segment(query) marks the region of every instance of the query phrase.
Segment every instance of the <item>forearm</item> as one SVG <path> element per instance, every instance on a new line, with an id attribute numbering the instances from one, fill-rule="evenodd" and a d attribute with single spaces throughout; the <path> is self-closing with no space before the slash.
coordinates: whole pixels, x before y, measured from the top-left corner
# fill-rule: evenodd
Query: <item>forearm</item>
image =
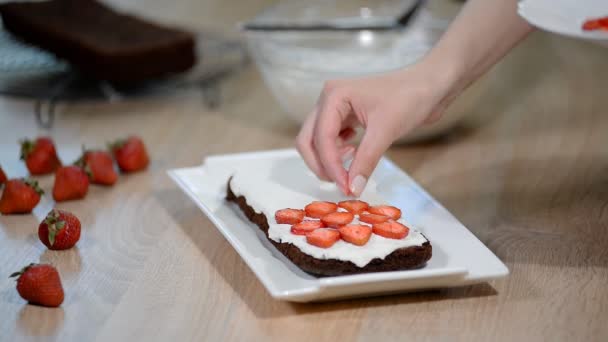
<path id="1" fill-rule="evenodd" d="M 433 66 L 432 70 L 444 73 L 450 86 L 450 92 L 458 93 L 482 75 L 496 63 L 534 28 L 517 14 L 517 0 L 469 0 L 444 35 L 423 62 Z"/>

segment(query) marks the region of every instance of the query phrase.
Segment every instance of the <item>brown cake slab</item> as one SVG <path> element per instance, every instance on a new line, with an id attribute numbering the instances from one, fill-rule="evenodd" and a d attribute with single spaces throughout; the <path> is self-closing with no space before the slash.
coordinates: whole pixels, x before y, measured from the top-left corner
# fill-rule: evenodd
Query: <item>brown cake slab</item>
<path id="1" fill-rule="evenodd" d="M 187 70 L 193 66 L 196 60 L 193 36 L 189 33 L 176 29 L 164 27 L 133 16 L 120 13 L 95 0 L 51 0 L 39 2 L 15 2 L 0 4 L 0 12 L 4 28 L 21 40 L 46 50 L 67 61 L 83 73 L 93 78 L 119 84 L 129 84 Z"/>
<path id="2" fill-rule="evenodd" d="M 256 213 L 254 209 L 248 204 L 246 198 L 242 196 L 236 196 L 232 190 L 230 184 L 231 178 L 228 182 L 226 199 L 237 204 L 249 220 L 255 224 L 262 230 L 269 241 L 283 254 L 296 265 L 303 270 L 308 273 L 321 276 L 334 276 L 375 272 L 392 271 L 414 269 L 423 267 L 432 255 L 432 245 L 427 241 L 421 246 L 415 246 L 398 249 L 386 256 L 384 259 L 376 258 L 363 267 L 359 267 L 350 261 L 345 261 L 334 259 L 318 259 L 304 253 L 297 247 L 290 243 L 282 243 L 274 241 L 268 237 L 268 232 L 269 226 L 267 218 L 263 213 Z"/>

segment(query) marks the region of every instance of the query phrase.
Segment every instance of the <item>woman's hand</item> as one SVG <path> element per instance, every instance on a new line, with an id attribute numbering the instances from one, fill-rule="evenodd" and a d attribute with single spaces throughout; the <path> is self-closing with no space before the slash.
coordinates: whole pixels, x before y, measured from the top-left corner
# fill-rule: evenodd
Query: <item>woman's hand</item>
<path id="1" fill-rule="evenodd" d="M 408 68 L 383 75 L 352 80 L 339 80 L 327 82 L 322 92 L 316 107 L 306 120 L 297 138 L 297 147 L 309 167 L 322 179 L 336 182 L 340 189 L 347 195 L 359 196 L 382 155 L 392 142 L 420 125 L 437 120 L 450 102 L 469 85 L 489 69 L 533 29 L 517 13 L 517 0 L 470 0 L 431 52 L 418 64 Z M 366 130 L 358 148 L 348 144 L 356 126 L 361 126 Z M 343 168 L 342 159 L 354 153 L 354 158 L 348 171 Z"/>
<path id="2" fill-rule="evenodd" d="M 382 75 L 357 79 L 327 81 L 320 96 L 316 107 L 306 120 L 296 140 L 298 150 L 311 170 L 320 178 L 329 181 L 334 181 L 346 195 L 359 196 L 365 187 L 368 179 L 385 151 L 395 140 L 421 125 L 439 119 L 451 96 L 449 91 L 452 83 L 449 72 L 441 73 L 430 64 L 421 63 L 406 69 Z M 359 126 L 364 128 L 365 132 L 358 147 L 353 146 L 348 142 L 354 135 L 354 129 Z M 343 160 L 350 157 L 354 152 L 354 158 L 348 171 L 343 168 Z"/>

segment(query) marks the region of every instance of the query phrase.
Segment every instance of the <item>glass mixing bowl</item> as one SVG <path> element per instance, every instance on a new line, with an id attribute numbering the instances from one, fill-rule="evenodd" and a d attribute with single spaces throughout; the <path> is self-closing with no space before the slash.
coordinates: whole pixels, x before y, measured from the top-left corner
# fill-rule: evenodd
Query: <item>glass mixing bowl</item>
<path id="1" fill-rule="evenodd" d="M 392 30 L 318 31 L 263 31 L 245 30 L 248 50 L 260 71 L 264 81 L 284 112 L 297 123 L 302 123 L 313 108 L 325 82 L 332 79 L 344 79 L 386 72 L 406 67 L 413 64 L 425 55 L 435 44 L 448 26 L 450 17 L 436 15 L 427 2 L 412 18 L 407 26 Z M 435 135 L 445 131 L 461 120 L 465 112 L 448 115 L 435 124 L 422 127 L 399 141 L 406 142 Z M 360 11 L 367 16 L 374 13 L 368 7 Z M 264 16 L 270 15 L 265 11 Z"/>

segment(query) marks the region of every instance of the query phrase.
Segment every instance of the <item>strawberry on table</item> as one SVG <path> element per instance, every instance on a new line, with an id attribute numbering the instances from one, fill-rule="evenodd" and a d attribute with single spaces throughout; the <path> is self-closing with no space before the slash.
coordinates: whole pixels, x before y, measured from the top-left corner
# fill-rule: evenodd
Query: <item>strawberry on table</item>
<path id="1" fill-rule="evenodd" d="M 287 208 L 288 209 L 283 209 L 276 211 L 275 216 L 275 221 L 279 224 L 296 224 L 302 222 L 305 214 L 303 210 L 299 209 L 295 209 Z"/>
<path id="2" fill-rule="evenodd" d="M 38 137 L 35 141 L 27 140 L 21 140 L 21 159 L 25 161 L 27 168 L 32 175 L 39 175 L 48 174 L 54 172 L 57 168 L 61 166 L 61 162 L 58 157 L 53 141 L 47 137 Z"/>
<path id="3" fill-rule="evenodd" d="M 5 215 L 12 214 L 21 214 L 30 213 L 36 206 L 39 203 L 41 195 L 43 192 L 39 187 L 37 181 L 29 179 L 11 179 L 6 182 L 4 190 L 0 199 L 0 213 Z"/>
<path id="4" fill-rule="evenodd" d="M 338 228 L 338 229 L 342 239 L 345 241 L 355 245 L 362 246 L 366 244 L 369 240 L 371 236 L 372 232 L 372 227 L 365 225 L 348 225 Z"/>
<path id="5" fill-rule="evenodd" d="M 111 154 L 105 151 L 97 150 L 84 150 L 82 156 L 74 163 L 79 166 L 89 173 L 91 183 L 103 185 L 112 185 L 117 181 L 118 175 L 114 167 L 114 163 Z"/>
<path id="6" fill-rule="evenodd" d="M 63 250 L 71 248 L 77 243 L 80 237 L 81 229 L 81 224 L 77 217 L 71 213 L 57 209 L 53 209 L 46 217 L 44 221 L 39 224 L 38 235 L 41 242 L 51 250 Z"/>
<path id="7" fill-rule="evenodd" d="M 334 229 L 325 228 L 321 228 L 313 231 L 306 235 L 307 242 L 312 245 L 322 248 L 328 248 L 334 245 L 340 238 L 340 232 Z"/>
<path id="8" fill-rule="evenodd" d="M 363 213 L 359 215 L 359 220 L 366 223 L 371 224 L 382 223 L 388 221 L 390 218 L 387 216 L 383 215 L 379 215 L 367 213 Z"/>
<path id="9" fill-rule="evenodd" d="M 46 264 L 34 264 L 32 263 L 21 270 L 10 275 L 10 277 L 17 277 L 17 290 L 20 296 L 30 303 L 48 307 L 57 307 L 61 305 L 64 299 L 64 293 L 59 274 L 53 266 Z"/>
<path id="10" fill-rule="evenodd" d="M 8 179 L 1 166 L 0 167 L 0 186 L 2 186 L 7 180 Z"/>
<path id="11" fill-rule="evenodd" d="M 346 225 L 352 222 L 354 218 L 353 214 L 349 212 L 335 212 L 322 216 L 321 220 L 326 226 L 330 227 L 337 228 L 341 226 Z"/>
<path id="12" fill-rule="evenodd" d="M 301 222 L 293 225 L 292 224 L 291 230 L 290 230 L 292 234 L 297 235 L 306 235 L 311 232 L 317 229 L 325 227 L 324 223 L 318 220 L 305 220 Z"/>
<path id="13" fill-rule="evenodd" d="M 145 169 L 149 163 L 149 158 L 143 141 L 138 136 L 131 136 L 126 139 L 116 141 L 110 145 L 110 149 L 113 153 L 119 167 L 124 172 L 133 172 Z"/>
<path id="14" fill-rule="evenodd" d="M 355 215 L 358 215 L 363 212 L 367 210 L 369 206 L 366 202 L 359 200 L 345 200 L 347 201 L 342 201 L 338 203 L 338 206 L 350 212 Z"/>
<path id="15" fill-rule="evenodd" d="M 390 218 L 394 220 L 398 220 L 401 216 L 402 214 L 400 209 L 393 206 L 384 205 L 381 205 L 377 206 L 373 206 L 368 209 L 368 212 L 372 214 L 388 216 Z"/>
<path id="16" fill-rule="evenodd" d="M 89 177 L 83 169 L 74 165 L 59 168 L 56 172 L 53 190 L 53 197 L 56 202 L 71 200 L 84 198 L 88 192 L 89 182 Z"/>
<path id="17" fill-rule="evenodd" d="M 338 208 L 337 204 L 332 202 L 322 201 L 315 201 L 305 206 L 305 210 L 306 216 L 313 218 L 319 218 L 330 213 L 336 212 Z"/>
<path id="18" fill-rule="evenodd" d="M 402 239 L 407 236 L 409 232 L 409 228 L 402 224 L 393 220 L 382 223 L 374 224 L 372 227 L 373 233 L 382 236 L 386 238 L 395 239 Z"/>

